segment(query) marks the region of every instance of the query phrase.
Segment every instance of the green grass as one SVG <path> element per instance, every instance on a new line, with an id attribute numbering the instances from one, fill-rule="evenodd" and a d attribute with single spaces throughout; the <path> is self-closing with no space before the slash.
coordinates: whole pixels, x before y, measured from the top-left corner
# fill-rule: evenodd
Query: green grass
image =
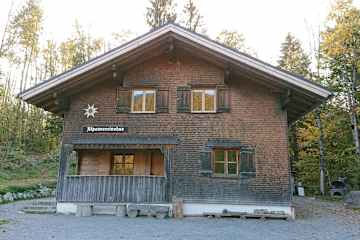
<path id="1" fill-rule="evenodd" d="M 9 222 L 9 221 L 4 219 L 0 219 L 0 225 L 8 224 Z"/>
<path id="2" fill-rule="evenodd" d="M 31 164 L 27 164 L 20 167 L 16 167 L 12 169 L 0 169 L 0 194 L 3 194 L 7 192 L 23 192 L 27 190 L 34 189 L 40 184 L 51 187 L 55 187 L 56 183 L 58 165 L 58 161 L 53 159 L 47 159 L 45 154 L 44 156 L 29 156 L 29 158 L 33 158 Z"/>
<path id="3" fill-rule="evenodd" d="M 329 195 L 317 195 L 315 196 L 317 200 L 318 199 L 322 201 L 335 202 L 342 202 L 343 200 L 343 198 L 341 197 L 333 197 Z"/>

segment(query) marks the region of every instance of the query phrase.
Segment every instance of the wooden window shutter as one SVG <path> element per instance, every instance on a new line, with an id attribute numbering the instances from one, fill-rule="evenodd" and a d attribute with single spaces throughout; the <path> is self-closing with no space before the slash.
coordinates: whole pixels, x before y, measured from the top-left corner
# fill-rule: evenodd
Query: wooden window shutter
<path id="1" fill-rule="evenodd" d="M 200 152 L 200 174 L 204 176 L 210 176 L 212 173 L 211 153 L 210 151 L 204 151 Z"/>
<path id="2" fill-rule="evenodd" d="M 159 113 L 168 113 L 169 111 L 169 90 L 167 89 L 160 89 L 156 91 L 156 112 Z"/>
<path id="3" fill-rule="evenodd" d="M 229 88 L 224 85 L 218 85 L 217 88 L 217 112 L 221 112 L 219 113 L 226 112 L 230 112 L 230 92 Z"/>
<path id="4" fill-rule="evenodd" d="M 254 149 L 245 148 L 240 150 L 240 171 L 241 175 L 251 175 L 255 174 L 256 170 L 255 155 L 255 149 Z"/>
<path id="5" fill-rule="evenodd" d="M 181 87 L 177 87 L 177 112 L 184 113 L 191 112 L 191 87 L 189 86 L 179 86 Z"/>
<path id="6" fill-rule="evenodd" d="M 117 101 L 116 112 L 119 113 L 129 113 L 131 110 L 131 91 L 128 89 L 126 89 L 118 88 L 116 98 L 117 96 Z"/>

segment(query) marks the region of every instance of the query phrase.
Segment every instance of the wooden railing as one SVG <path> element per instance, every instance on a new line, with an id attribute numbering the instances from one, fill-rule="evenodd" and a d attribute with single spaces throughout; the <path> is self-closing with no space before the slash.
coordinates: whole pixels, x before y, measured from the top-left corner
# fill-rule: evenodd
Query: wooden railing
<path id="1" fill-rule="evenodd" d="M 167 186 L 167 180 L 165 177 L 157 176 L 87 176 L 77 175 L 75 176 L 66 176 L 63 184 L 58 192 L 57 200 L 64 202 L 89 202 L 112 203 L 126 202 L 139 203 L 162 203 L 168 201 Z"/>

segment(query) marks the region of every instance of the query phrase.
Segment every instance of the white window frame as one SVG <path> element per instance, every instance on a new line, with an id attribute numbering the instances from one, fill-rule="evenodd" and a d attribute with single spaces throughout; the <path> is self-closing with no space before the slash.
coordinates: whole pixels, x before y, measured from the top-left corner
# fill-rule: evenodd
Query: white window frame
<path id="1" fill-rule="evenodd" d="M 217 105 L 217 93 L 216 89 L 212 88 L 207 88 L 209 89 L 192 89 L 191 92 L 191 112 L 194 113 L 216 113 Z M 215 92 L 214 99 L 214 109 L 210 111 L 205 111 L 205 92 L 209 90 L 211 90 Z M 195 111 L 193 108 L 193 93 L 195 92 L 201 92 L 202 94 L 202 106 L 200 111 Z"/>
<path id="2" fill-rule="evenodd" d="M 132 90 L 131 103 L 131 113 L 156 113 L 156 90 L 154 89 L 134 89 Z M 143 92 L 143 96 L 142 98 L 143 100 L 142 105 L 142 110 L 140 111 L 134 111 L 134 92 L 137 91 L 141 91 Z M 146 93 L 153 93 L 154 95 L 154 110 L 152 111 L 145 111 L 146 107 L 145 108 L 146 98 Z"/>
<path id="3" fill-rule="evenodd" d="M 241 162 L 240 155 L 240 150 L 238 149 L 213 149 L 212 154 L 212 160 L 214 175 L 216 176 L 231 177 L 235 177 L 239 175 L 240 173 L 239 169 L 240 165 L 240 160 Z M 236 174 L 229 174 L 228 171 L 228 167 L 229 163 L 228 158 L 228 152 L 230 151 L 235 151 L 236 153 Z M 220 151 L 224 152 L 224 173 L 216 173 L 215 170 L 215 166 L 217 162 L 216 159 L 216 152 L 220 152 Z"/>

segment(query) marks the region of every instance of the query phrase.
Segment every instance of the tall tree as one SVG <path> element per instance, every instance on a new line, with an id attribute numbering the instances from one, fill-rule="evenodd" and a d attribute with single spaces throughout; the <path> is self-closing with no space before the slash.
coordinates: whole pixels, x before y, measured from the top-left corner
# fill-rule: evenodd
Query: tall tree
<path id="1" fill-rule="evenodd" d="M 74 32 L 71 38 L 67 39 L 66 41 L 61 43 L 59 47 L 60 61 L 62 68 L 61 70 L 64 71 L 68 69 L 81 64 L 89 60 L 93 57 L 100 53 L 101 49 L 103 49 L 104 41 L 99 38 L 94 38 L 89 34 L 85 32 L 80 24 L 76 20 L 74 27 Z"/>
<path id="2" fill-rule="evenodd" d="M 297 74 L 304 76 L 309 76 L 310 68 L 310 64 L 311 62 L 308 55 L 306 54 L 301 45 L 300 41 L 293 36 L 289 33 L 288 33 L 284 41 L 281 46 L 281 53 L 280 58 L 278 62 L 279 67 L 294 73 Z"/>
<path id="3" fill-rule="evenodd" d="M 161 26 L 169 22 L 175 22 L 177 15 L 175 11 L 175 6 L 176 6 L 173 1 L 174 0 L 150 0 L 150 7 L 147 7 L 146 17 L 146 21 L 149 26 L 153 29 Z"/>
<path id="4" fill-rule="evenodd" d="M 358 92 L 358 84 L 359 80 L 356 76 L 360 68 L 360 10 L 354 6 L 352 0 L 337 0 L 330 12 L 328 18 L 327 28 L 322 34 L 324 40 L 322 45 L 331 73 L 332 85 L 341 97 L 336 99 L 340 101 L 340 105 L 347 105 L 348 111 L 350 116 L 352 132 L 353 132 L 353 140 L 357 156 L 360 162 L 360 142 L 359 138 L 358 113 L 359 113 L 358 104 L 359 99 Z M 342 101 L 346 98 L 346 102 Z"/>
<path id="5" fill-rule="evenodd" d="M 278 61 L 278 66 L 281 68 L 291 72 L 297 74 L 304 76 L 309 76 L 310 68 L 310 60 L 308 56 L 303 49 L 299 40 L 297 39 L 289 33 L 288 33 L 284 41 L 281 46 L 281 53 L 280 57 Z M 298 127 L 299 123 L 296 122 L 290 126 L 289 131 L 289 136 L 291 155 L 291 169 L 292 173 L 296 178 L 296 173 L 295 166 L 299 159 L 299 152 Z"/>
<path id="6" fill-rule="evenodd" d="M 194 32 L 198 32 L 203 26 L 203 17 L 200 13 L 200 12 L 198 8 L 193 0 L 188 0 L 184 6 L 183 11 L 183 21 L 182 21 L 186 28 Z"/>
<path id="7" fill-rule="evenodd" d="M 224 31 L 220 32 L 218 36 L 216 37 L 216 41 L 217 41 L 229 47 L 234 49 L 251 55 L 255 55 L 256 57 L 256 52 L 250 48 L 246 46 L 245 37 L 244 38 L 243 34 L 239 33 L 236 31 L 222 30 Z"/>
<path id="8" fill-rule="evenodd" d="M 25 5 L 21 8 L 13 18 L 11 22 L 10 27 L 15 35 L 16 43 L 18 47 L 16 54 L 21 57 L 20 60 L 22 63 L 21 77 L 20 84 L 20 91 L 22 91 L 27 87 L 28 83 L 29 71 L 31 63 L 33 62 L 37 55 L 39 50 L 39 41 L 40 33 L 42 29 L 43 13 L 38 1 L 34 0 L 28 0 Z"/>

